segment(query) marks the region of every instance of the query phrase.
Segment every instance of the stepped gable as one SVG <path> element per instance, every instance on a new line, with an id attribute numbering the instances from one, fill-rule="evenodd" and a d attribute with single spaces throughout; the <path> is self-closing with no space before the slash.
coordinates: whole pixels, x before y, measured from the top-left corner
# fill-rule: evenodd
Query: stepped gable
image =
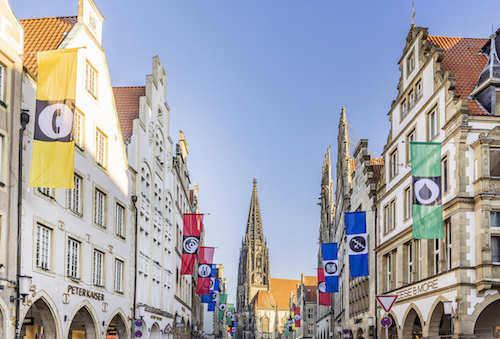
<path id="1" fill-rule="evenodd" d="M 487 62 L 487 57 L 480 53 L 489 39 L 464 38 L 454 37 L 428 36 L 426 40 L 429 45 L 437 45 L 443 49 L 444 57 L 440 64 L 443 71 L 450 71 L 455 73 L 456 81 L 455 93 L 459 94 L 461 99 L 468 99 L 469 114 L 474 115 L 486 115 L 489 113 L 484 110 L 473 100 L 468 98 L 469 95 L 473 90 L 477 83 L 479 77 Z"/>
<path id="2" fill-rule="evenodd" d="M 113 87 L 113 91 L 114 93 L 116 106 L 122 134 L 124 140 L 128 140 L 131 136 L 133 132 L 133 120 L 139 118 L 140 102 L 140 97 L 145 96 L 146 86 L 134 86 L 132 87 Z"/>
<path id="3" fill-rule="evenodd" d="M 24 41 L 24 59 L 23 64 L 27 69 L 31 73 L 35 76 L 37 75 L 37 65 L 38 61 L 36 52 L 53 50 L 57 49 L 77 22 L 77 16 L 68 16 L 64 17 L 57 17 L 30 19 L 19 20 L 24 27 L 25 32 Z"/>

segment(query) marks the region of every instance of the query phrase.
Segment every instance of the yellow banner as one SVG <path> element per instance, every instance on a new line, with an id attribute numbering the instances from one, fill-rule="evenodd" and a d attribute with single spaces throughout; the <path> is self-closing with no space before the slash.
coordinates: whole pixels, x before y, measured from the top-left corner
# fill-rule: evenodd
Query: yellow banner
<path id="1" fill-rule="evenodd" d="M 72 49 L 56 50 L 39 53 L 38 60 L 37 96 L 35 118 L 35 125 L 32 160 L 29 186 L 55 188 L 74 188 L 74 142 L 71 141 L 73 120 L 75 107 L 77 56 L 78 49 Z"/>

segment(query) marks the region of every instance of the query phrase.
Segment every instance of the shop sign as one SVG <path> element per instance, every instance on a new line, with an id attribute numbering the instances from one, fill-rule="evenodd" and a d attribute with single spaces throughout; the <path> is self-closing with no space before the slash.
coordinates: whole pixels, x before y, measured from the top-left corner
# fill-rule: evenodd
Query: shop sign
<path id="1" fill-rule="evenodd" d="M 26 317 L 25 319 L 24 317 L 23 324 L 24 325 L 34 325 L 34 317 Z"/>
<path id="2" fill-rule="evenodd" d="M 93 299 L 101 301 L 104 301 L 104 296 L 106 296 L 102 293 L 97 292 L 89 290 L 75 286 L 68 285 L 68 287 L 67 292 L 75 295 L 82 296 Z"/>
<path id="3" fill-rule="evenodd" d="M 162 317 L 154 316 L 156 315 L 151 315 L 152 320 L 153 319 L 156 319 L 160 321 L 162 320 Z"/>
<path id="4" fill-rule="evenodd" d="M 405 288 L 395 293 L 399 296 L 398 297 L 399 300 L 408 298 L 412 297 L 431 291 L 438 289 L 439 285 L 439 281 L 436 277 L 436 279 L 428 280 L 407 288 Z"/>

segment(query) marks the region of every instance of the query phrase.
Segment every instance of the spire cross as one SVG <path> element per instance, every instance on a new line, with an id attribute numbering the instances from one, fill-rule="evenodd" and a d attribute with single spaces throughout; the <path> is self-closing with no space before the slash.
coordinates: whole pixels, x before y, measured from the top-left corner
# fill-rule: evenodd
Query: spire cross
<path id="1" fill-rule="evenodd" d="M 414 25 L 414 17 L 416 13 L 414 10 L 414 3 L 412 3 L 412 12 L 410 20 L 411 20 L 411 24 Z"/>

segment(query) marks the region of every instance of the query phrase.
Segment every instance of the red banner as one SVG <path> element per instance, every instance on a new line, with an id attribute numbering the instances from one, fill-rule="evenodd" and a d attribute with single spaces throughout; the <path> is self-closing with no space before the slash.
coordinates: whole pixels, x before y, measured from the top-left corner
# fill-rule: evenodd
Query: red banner
<path id="1" fill-rule="evenodd" d="M 196 290 L 196 294 L 210 294 L 211 276 L 213 260 L 214 252 L 214 247 L 199 247 L 198 268 L 198 276 Z"/>
<path id="2" fill-rule="evenodd" d="M 318 287 L 319 305 L 327 306 L 331 306 L 331 298 L 330 293 L 325 293 L 326 288 L 326 284 L 324 274 L 324 270 L 323 268 L 319 268 L 317 269 L 318 279 Z"/>
<path id="3" fill-rule="evenodd" d="M 297 327 L 297 328 L 301 326 L 300 317 L 300 307 L 294 307 L 294 315 L 295 327 Z"/>
<path id="4" fill-rule="evenodd" d="M 193 271 L 194 263 L 196 259 L 203 223 L 203 214 L 191 214 L 185 213 L 183 217 L 183 243 L 182 252 L 181 275 L 192 275 Z"/>

